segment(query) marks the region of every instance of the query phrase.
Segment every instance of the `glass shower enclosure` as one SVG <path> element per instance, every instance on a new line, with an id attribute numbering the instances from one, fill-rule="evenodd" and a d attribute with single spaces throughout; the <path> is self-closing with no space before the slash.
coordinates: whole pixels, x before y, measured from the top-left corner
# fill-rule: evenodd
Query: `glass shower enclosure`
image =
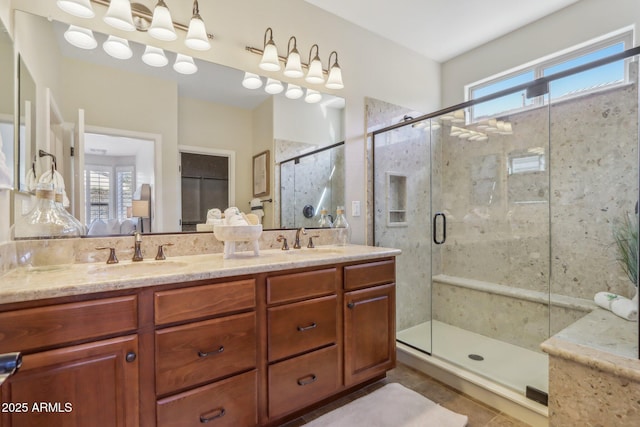
<path id="1" fill-rule="evenodd" d="M 599 291 L 608 291 L 632 298 L 636 289 L 620 264 L 615 235 L 625 224 L 635 226 L 637 254 L 638 149 L 638 91 L 637 52 L 631 51 L 563 72 L 489 96 L 394 125 L 372 133 L 373 244 L 403 249 L 397 260 L 397 340 L 403 344 L 449 362 L 529 397 L 548 393 L 548 360 L 539 347 L 542 342 L 595 309 L 594 296 Z M 587 77 L 613 63 L 623 68 L 624 79 L 603 87 L 567 92 L 567 82 Z"/>

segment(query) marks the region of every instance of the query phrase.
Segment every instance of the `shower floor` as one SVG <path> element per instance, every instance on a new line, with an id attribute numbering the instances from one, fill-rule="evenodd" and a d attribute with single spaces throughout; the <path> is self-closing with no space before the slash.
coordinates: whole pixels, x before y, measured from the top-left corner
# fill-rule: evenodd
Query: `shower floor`
<path id="1" fill-rule="evenodd" d="M 415 348 L 425 351 L 431 349 L 432 356 L 438 357 L 469 371 L 524 394 L 528 385 L 548 393 L 548 355 L 526 349 L 437 321 L 433 321 L 433 343 L 431 343 L 431 322 L 426 322 L 398 332 L 397 340 Z M 472 354 L 482 356 L 483 360 L 473 360 L 468 356 Z"/>

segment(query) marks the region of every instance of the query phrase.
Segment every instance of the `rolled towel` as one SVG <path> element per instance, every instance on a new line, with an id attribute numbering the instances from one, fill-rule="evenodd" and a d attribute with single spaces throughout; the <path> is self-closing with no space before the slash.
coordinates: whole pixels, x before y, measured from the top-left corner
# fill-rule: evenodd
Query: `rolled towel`
<path id="1" fill-rule="evenodd" d="M 607 292 L 597 292 L 594 298 L 595 303 L 599 306 L 603 308 L 611 311 L 618 316 L 627 320 L 634 321 L 638 321 L 638 306 L 637 302 L 624 297 L 623 296 Z"/>
<path id="2" fill-rule="evenodd" d="M 264 216 L 263 202 L 258 198 L 253 198 L 250 203 L 251 207 L 251 213 L 255 214 L 258 218 L 259 223 L 261 223 Z"/>
<path id="3" fill-rule="evenodd" d="M 212 208 L 214 209 L 209 209 L 207 212 L 207 218 L 206 223 L 209 224 L 214 224 L 217 220 L 221 220 L 222 216 L 222 214 L 221 210 L 217 208 Z"/>

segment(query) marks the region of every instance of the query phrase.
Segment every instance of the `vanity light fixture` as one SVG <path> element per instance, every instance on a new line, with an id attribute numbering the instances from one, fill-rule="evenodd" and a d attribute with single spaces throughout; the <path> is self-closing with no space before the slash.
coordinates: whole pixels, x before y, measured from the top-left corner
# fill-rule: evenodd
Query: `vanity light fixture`
<path id="1" fill-rule="evenodd" d="M 95 14 L 89 0 L 57 0 L 57 6 L 62 10 L 72 15 L 83 18 L 93 18 Z"/>
<path id="2" fill-rule="evenodd" d="M 315 84 L 320 84 L 324 83 L 324 78 L 322 64 L 319 57 L 319 48 L 317 44 L 314 44 L 311 48 L 309 54 L 309 66 L 307 74 L 305 79 L 308 83 Z M 316 49 L 316 53 L 313 59 L 311 59 L 314 47 Z"/>
<path id="3" fill-rule="evenodd" d="M 308 88 L 306 89 L 305 102 L 312 104 L 318 102 L 322 99 L 322 95 L 318 91 L 313 89 Z"/>
<path id="4" fill-rule="evenodd" d="M 135 31 L 135 26 L 133 22 L 130 0 L 111 0 L 106 14 L 103 19 L 105 23 L 117 29 L 125 31 Z"/>
<path id="5" fill-rule="evenodd" d="M 91 30 L 74 25 L 70 25 L 68 29 L 65 31 L 64 36 L 65 40 L 74 46 L 83 49 L 89 50 L 93 49 L 97 47 L 97 42 Z"/>
<path id="6" fill-rule="evenodd" d="M 242 82 L 242 86 L 248 89 L 257 89 L 261 87 L 263 83 L 261 77 L 256 74 L 248 72 L 245 72 L 244 77 Z"/>
<path id="7" fill-rule="evenodd" d="M 132 57 L 133 53 L 132 49 L 131 49 L 127 40 L 116 36 L 110 35 L 107 39 L 103 44 L 103 48 L 106 53 L 115 58 L 124 60 Z"/>
<path id="8" fill-rule="evenodd" d="M 265 92 L 266 92 L 273 95 L 281 93 L 284 89 L 282 83 L 278 80 L 270 78 L 268 78 L 265 87 Z"/>
<path id="9" fill-rule="evenodd" d="M 174 70 L 179 73 L 188 75 L 196 73 L 198 69 L 192 57 L 179 53 L 176 55 L 176 60 L 173 66 Z"/>
<path id="10" fill-rule="evenodd" d="M 185 41 L 185 45 L 191 49 L 204 51 L 205 50 L 209 50 L 211 46 L 209 41 L 204 22 L 199 13 L 198 1 L 194 0 L 193 9 L 193 15 L 190 21 L 187 35 Z"/>
<path id="11" fill-rule="evenodd" d="M 273 40 L 272 28 L 268 27 L 264 35 L 264 49 L 262 54 L 262 58 L 259 64 L 260 68 L 266 71 L 279 71 L 281 67 L 279 58 L 276 46 Z M 269 40 L 267 40 L 267 34 L 269 34 Z"/>
<path id="12" fill-rule="evenodd" d="M 288 50 L 286 59 L 285 64 L 285 69 L 283 73 L 285 76 L 293 78 L 299 78 L 304 76 L 304 71 L 303 73 L 302 68 L 300 56 L 296 46 L 296 39 L 293 35 L 289 40 L 288 45 Z M 291 48 L 291 41 L 293 41 L 293 48 Z"/>
<path id="13" fill-rule="evenodd" d="M 343 89 L 344 87 L 342 76 L 341 69 L 338 63 L 338 55 L 336 51 L 332 51 L 329 57 L 329 75 L 325 86 L 330 89 Z M 335 55 L 335 60 L 333 64 L 331 64 L 331 58 L 334 53 Z"/>
<path id="14" fill-rule="evenodd" d="M 289 83 L 287 86 L 287 89 L 285 93 L 285 96 L 290 99 L 298 99 L 303 96 L 304 92 L 300 86 L 293 84 Z"/>
<path id="15" fill-rule="evenodd" d="M 163 67 L 168 64 L 168 60 L 163 50 L 152 46 L 146 46 L 145 50 L 141 58 L 144 63 L 150 66 L 157 67 Z"/>
<path id="16" fill-rule="evenodd" d="M 177 37 L 169 9 L 168 8 L 163 0 L 158 0 L 158 1 L 154 9 L 151 25 L 147 31 L 153 37 L 159 40 L 166 41 L 174 41 Z"/>

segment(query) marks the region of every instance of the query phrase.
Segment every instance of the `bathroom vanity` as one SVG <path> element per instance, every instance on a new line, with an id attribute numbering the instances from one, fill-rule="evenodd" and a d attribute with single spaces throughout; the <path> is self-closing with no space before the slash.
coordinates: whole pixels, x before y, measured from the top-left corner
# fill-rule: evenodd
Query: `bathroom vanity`
<path id="1" fill-rule="evenodd" d="M 379 378 L 395 365 L 395 258 L 399 250 L 352 245 L 284 252 L 276 249 L 261 251 L 261 257 L 241 256 L 225 260 L 222 254 L 192 255 L 171 258 L 164 262 L 150 261 L 114 264 L 76 264 L 44 271 L 16 269 L 3 276 L 0 291 L 0 352 L 23 351 L 23 368 L 0 388 L 3 405 L 0 421 L 2 427 L 22 425 L 63 425 L 72 418 L 76 425 L 165 426 L 217 425 L 232 426 L 276 425 L 322 403 Z"/>

